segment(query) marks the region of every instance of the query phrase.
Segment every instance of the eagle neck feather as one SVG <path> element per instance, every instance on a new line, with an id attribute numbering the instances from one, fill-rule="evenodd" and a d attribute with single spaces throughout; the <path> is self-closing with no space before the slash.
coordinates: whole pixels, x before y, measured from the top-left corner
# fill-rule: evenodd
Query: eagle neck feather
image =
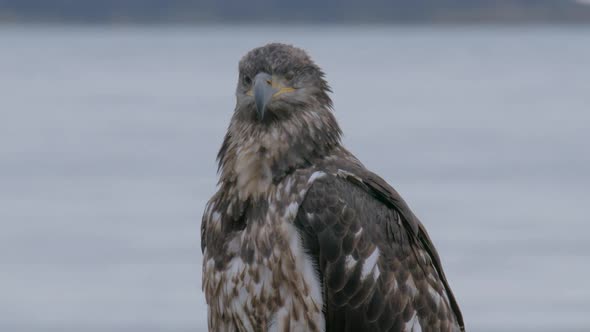
<path id="1" fill-rule="evenodd" d="M 218 156 L 220 179 L 220 185 L 226 186 L 238 196 L 241 201 L 253 198 L 261 198 L 268 194 L 272 186 L 296 169 L 308 167 L 316 160 L 329 155 L 333 149 L 340 146 L 341 131 L 330 109 L 326 108 L 299 110 L 297 115 L 288 117 L 281 121 L 266 123 L 246 120 L 234 114 Z"/>

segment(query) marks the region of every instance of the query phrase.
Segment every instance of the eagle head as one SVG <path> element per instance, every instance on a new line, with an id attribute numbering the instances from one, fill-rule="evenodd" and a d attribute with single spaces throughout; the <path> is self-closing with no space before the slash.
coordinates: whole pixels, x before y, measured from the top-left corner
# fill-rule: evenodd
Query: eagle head
<path id="1" fill-rule="evenodd" d="M 263 194 L 271 184 L 281 180 L 285 175 L 301 167 L 308 166 L 340 145 L 341 131 L 332 112 L 332 102 L 328 95 L 331 91 L 324 77 L 324 73 L 311 59 L 304 50 L 287 44 L 273 43 L 251 50 L 239 62 L 239 77 L 236 92 L 236 107 L 224 141 L 218 155 L 221 182 L 235 185 L 244 197 Z"/>
<path id="2" fill-rule="evenodd" d="M 331 108 L 332 103 L 328 95 L 331 91 L 324 77 L 324 73 L 311 59 L 304 50 L 290 45 L 275 43 L 252 49 L 241 60 L 239 66 L 239 77 L 236 92 L 237 101 L 236 112 L 243 116 L 244 120 L 255 121 L 266 124 L 287 119 L 293 116 L 297 116 L 296 112 L 305 109 L 313 109 L 318 110 Z"/>

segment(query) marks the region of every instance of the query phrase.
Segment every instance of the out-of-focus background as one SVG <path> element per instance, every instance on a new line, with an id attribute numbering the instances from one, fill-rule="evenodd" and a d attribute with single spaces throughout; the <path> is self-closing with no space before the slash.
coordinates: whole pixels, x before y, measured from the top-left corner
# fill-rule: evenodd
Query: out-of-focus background
<path id="1" fill-rule="evenodd" d="M 586 331 L 590 330 L 590 253 L 588 208 L 590 197 L 590 4 L 565 0 L 513 1 L 470 0 L 370 1 L 275 1 L 55 0 L 0 0 L 0 331 L 14 332 L 43 331 L 205 331 L 206 309 L 201 289 L 200 221 L 203 207 L 216 185 L 215 156 L 233 109 L 238 59 L 250 49 L 275 40 L 305 47 L 325 71 L 334 91 L 335 111 L 345 133 L 345 143 L 368 167 L 384 177 L 400 191 L 431 232 L 470 331 Z"/>

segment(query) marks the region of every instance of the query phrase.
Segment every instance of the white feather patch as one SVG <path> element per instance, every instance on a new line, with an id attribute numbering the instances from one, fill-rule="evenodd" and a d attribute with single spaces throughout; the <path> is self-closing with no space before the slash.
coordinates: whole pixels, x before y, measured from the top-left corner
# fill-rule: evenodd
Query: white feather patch
<path id="1" fill-rule="evenodd" d="M 293 237 L 290 244 L 291 248 L 291 251 L 296 258 L 297 264 L 301 269 L 303 279 L 310 287 L 312 300 L 317 304 L 319 308 L 323 308 L 323 297 L 321 285 L 319 279 L 319 277 L 311 259 L 308 254 L 306 254 L 301 244 L 301 240 L 298 232 L 293 225 L 290 224 L 291 230 Z"/>
<path id="2" fill-rule="evenodd" d="M 357 239 L 362 235 L 363 229 L 364 228 L 359 228 L 359 229 L 354 235 L 355 239 Z"/>
<path id="3" fill-rule="evenodd" d="M 322 332 L 325 328 L 325 319 L 322 313 L 323 303 L 323 295 L 319 277 L 311 259 L 306 253 L 302 246 L 298 230 L 293 225 L 284 223 L 281 227 L 286 227 L 286 234 L 289 234 L 289 248 L 299 272 L 300 280 L 306 285 L 309 290 L 309 297 L 302 299 L 308 307 L 307 312 L 311 313 L 313 319 L 319 326 Z M 300 310 L 305 307 L 297 305 L 292 301 L 288 301 L 274 315 L 271 321 L 274 322 L 268 331 L 283 331 L 286 317 L 290 320 L 289 327 L 289 331 L 308 331 L 309 327 L 303 317 L 304 312 L 298 312 L 299 319 L 295 320 L 292 314 L 292 310 Z M 279 290 L 285 292 L 283 298 L 288 297 L 288 293 L 293 290 L 287 288 Z"/>
<path id="4" fill-rule="evenodd" d="M 292 202 L 287 208 L 285 212 L 284 218 L 287 220 L 291 221 L 292 219 L 296 217 L 298 211 L 299 205 L 297 202 Z"/>
<path id="5" fill-rule="evenodd" d="M 356 260 L 351 256 L 353 255 L 350 255 L 346 256 L 346 260 L 345 262 L 347 271 L 348 270 L 352 270 L 356 266 L 357 260 Z"/>
<path id="6" fill-rule="evenodd" d="M 308 184 L 310 184 L 314 182 L 316 180 L 325 176 L 326 174 L 325 172 L 319 171 L 315 171 L 310 177 L 308 181 Z"/>
<path id="7" fill-rule="evenodd" d="M 364 262 L 363 267 L 361 273 L 361 279 L 365 279 L 368 275 L 369 273 L 373 271 L 377 264 L 380 252 L 378 248 L 375 248 L 373 252 Z"/>
<path id="8" fill-rule="evenodd" d="M 411 318 L 405 325 L 404 331 L 413 332 L 422 332 L 421 326 L 417 315 L 417 311 L 416 310 L 413 314 L 413 316 Z"/>

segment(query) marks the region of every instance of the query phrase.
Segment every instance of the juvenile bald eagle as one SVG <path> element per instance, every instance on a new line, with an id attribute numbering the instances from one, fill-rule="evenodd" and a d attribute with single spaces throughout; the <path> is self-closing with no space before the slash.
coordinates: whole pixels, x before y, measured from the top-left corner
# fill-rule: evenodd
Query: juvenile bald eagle
<path id="1" fill-rule="evenodd" d="M 203 255 L 203 288 L 208 306 L 208 324 L 211 331 L 464 331 L 462 315 L 444 274 L 439 257 L 424 227 L 397 192 L 380 177 L 366 169 L 341 143 L 341 131 L 332 112 L 331 91 L 321 70 L 302 49 L 282 44 L 269 44 L 248 52 L 239 63 L 239 79 L 236 90 L 237 104 L 218 156 L 220 178 L 218 191 L 207 204 L 201 225 L 201 240 Z"/>

